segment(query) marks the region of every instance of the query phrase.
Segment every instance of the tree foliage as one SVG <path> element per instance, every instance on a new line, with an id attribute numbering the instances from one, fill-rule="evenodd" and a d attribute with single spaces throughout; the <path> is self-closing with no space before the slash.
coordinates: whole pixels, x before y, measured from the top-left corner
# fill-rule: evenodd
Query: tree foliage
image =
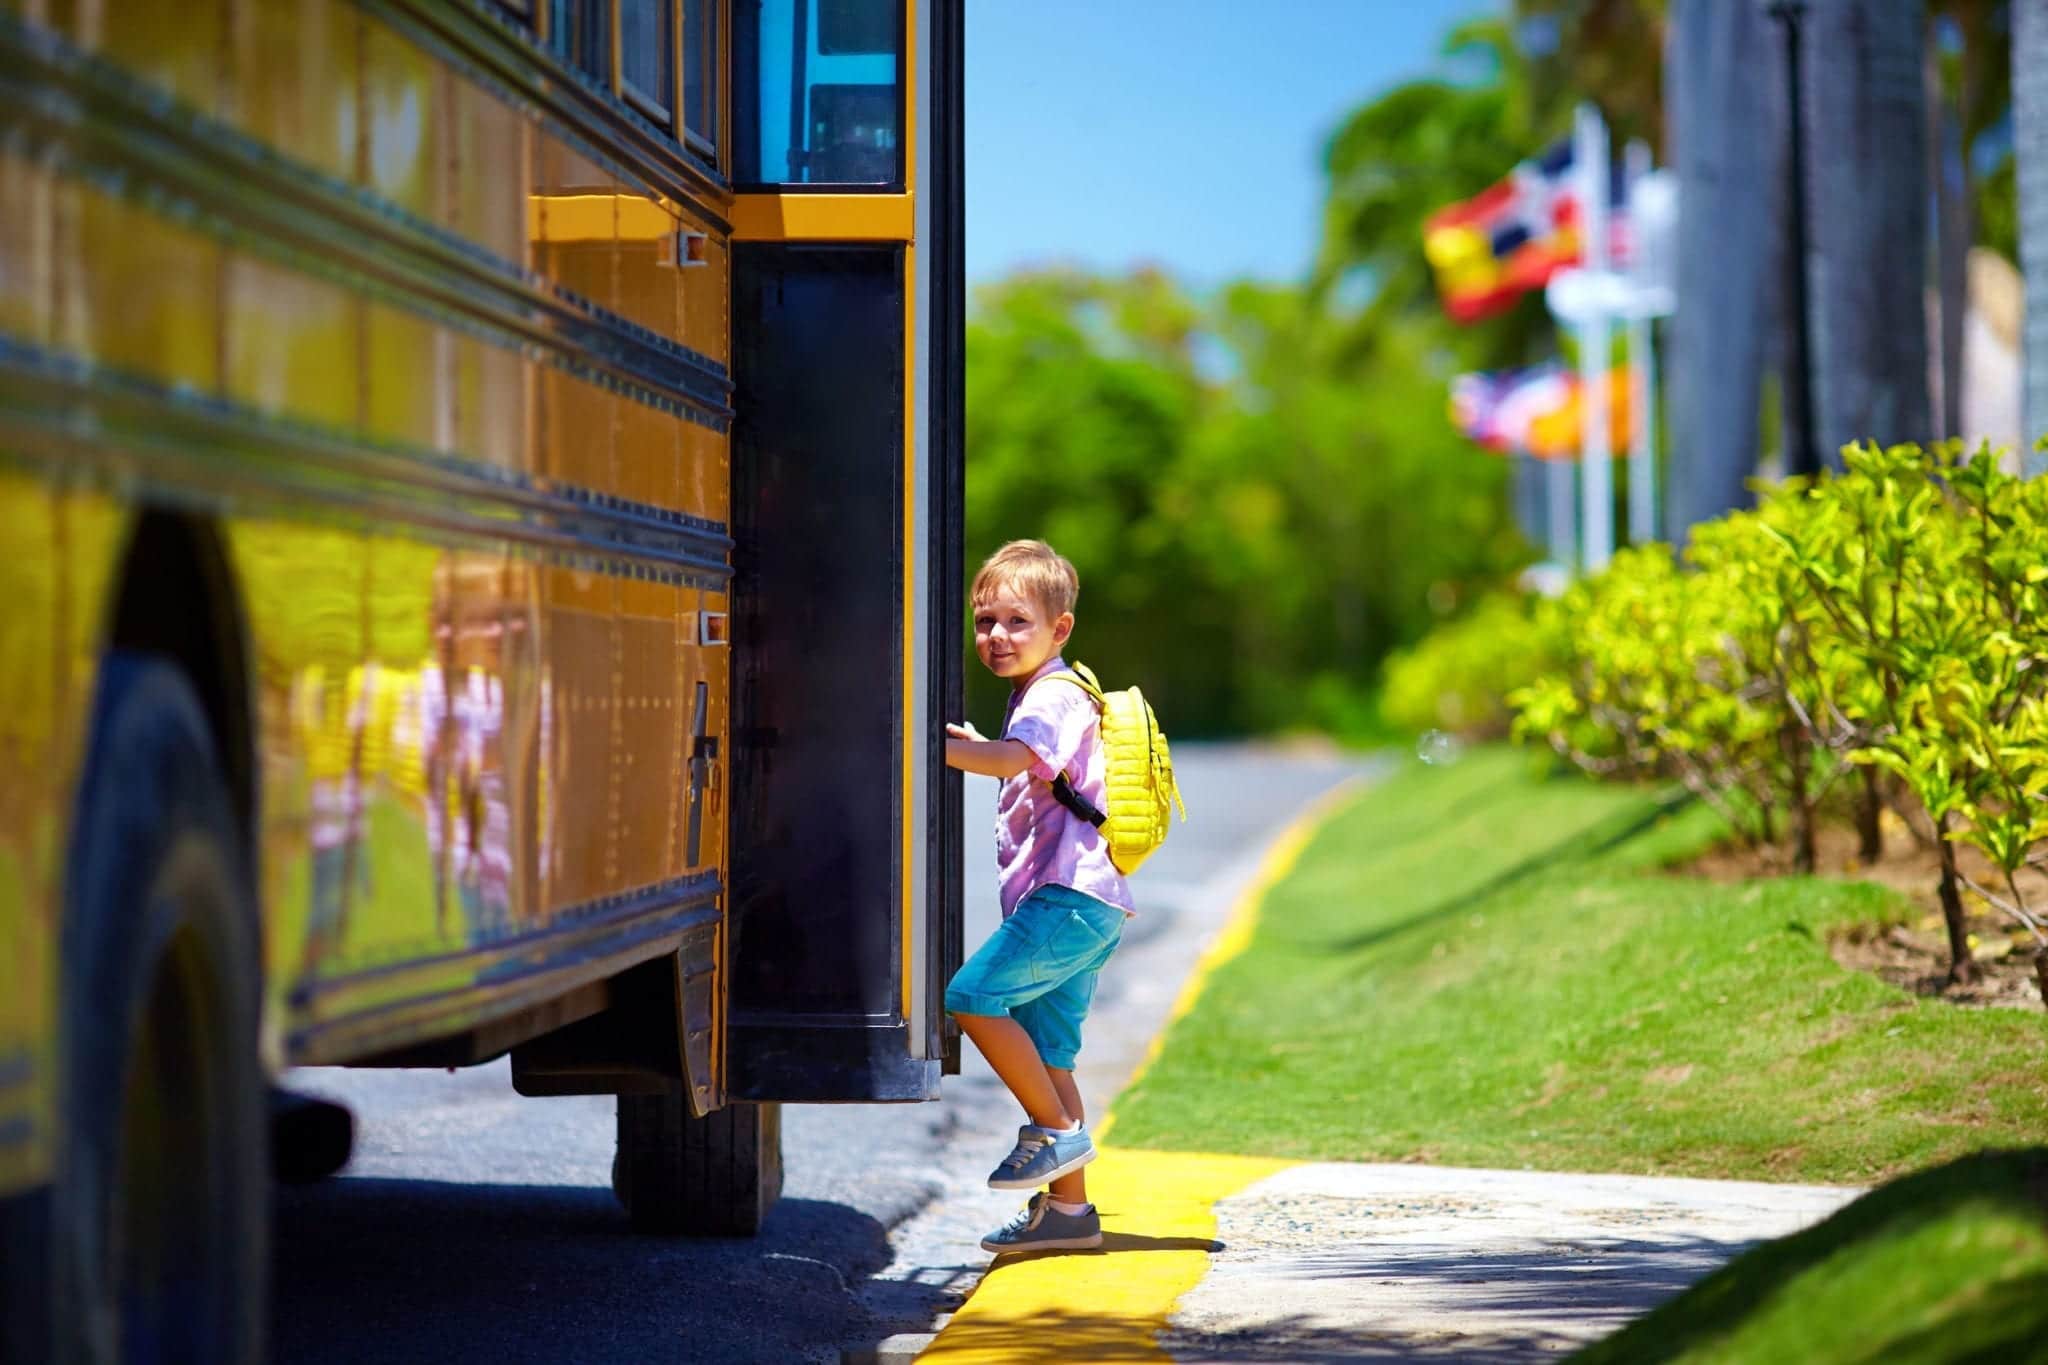
<path id="1" fill-rule="evenodd" d="M 1142 683 L 1176 733 L 1209 734 L 1310 727 L 1360 732 L 1371 723 L 1370 685 L 1387 650 L 1418 638 L 1436 618 L 1430 604 L 1451 605 L 1512 571 L 1526 554 L 1506 518 L 1502 467 L 1450 430 L 1427 326 L 1393 326 L 1372 357 L 1342 357 L 1321 305 L 1304 289 L 1240 283 L 1199 304 L 1156 272 L 1109 279 L 1055 271 L 1013 278 L 979 293 L 968 336 L 969 557 L 1016 536 L 1042 535 L 1076 563 L 1084 587 L 1073 651 L 1108 677 Z M 999 691 L 977 691 L 976 710 L 999 706 Z"/>

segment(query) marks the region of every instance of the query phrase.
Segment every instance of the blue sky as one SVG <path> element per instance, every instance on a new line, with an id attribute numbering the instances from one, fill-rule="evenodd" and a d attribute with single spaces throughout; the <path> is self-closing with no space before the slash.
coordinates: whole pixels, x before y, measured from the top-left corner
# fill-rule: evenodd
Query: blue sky
<path id="1" fill-rule="evenodd" d="M 1341 116 L 1372 93 L 1436 69 L 1442 38 L 1458 20 L 1501 7 L 1485 0 L 972 0 L 967 13 L 967 271 L 975 282 L 1030 264 L 1064 260 L 1107 271 L 1153 262 L 1202 287 L 1239 275 L 1294 279 L 1308 264 L 1317 236 L 1323 142 Z"/>

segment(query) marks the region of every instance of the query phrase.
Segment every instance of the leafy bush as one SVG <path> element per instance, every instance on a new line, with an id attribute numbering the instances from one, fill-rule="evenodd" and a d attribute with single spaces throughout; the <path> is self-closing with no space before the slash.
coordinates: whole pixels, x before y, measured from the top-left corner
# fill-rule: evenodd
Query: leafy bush
<path id="1" fill-rule="evenodd" d="M 1623 774 L 1668 773 L 1723 810 L 1737 828 L 1756 841 L 1787 835 L 1799 867 L 1813 865 L 1813 813 L 1826 788 L 1853 765 L 1864 770 L 1866 852 L 1885 773 L 1941 836 L 1941 893 L 1956 980 L 1973 976 L 1960 889 L 1966 886 L 2035 936 L 2045 995 L 2048 991 L 2048 923 L 2021 893 L 2015 875 L 2048 841 L 2048 482 L 2009 475 L 1987 448 L 1968 458 L 1954 444 L 1847 447 L 1843 472 L 1770 490 L 1757 507 L 1696 528 L 1683 564 L 1663 545 L 1623 551 L 1603 573 L 1578 582 L 1551 608 L 1562 665 L 1514 694 L 1516 734 L 1540 739 L 1592 772 Z M 2003 879 L 1995 889 L 1970 882 L 1954 856 L 1958 842 L 1978 847 Z"/>
<path id="2" fill-rule="evenodd" d="M 1741 551 L 1758 541 L 1752 525 L 1734 520 L 1718 541 L 1702 539 L 1700 557 L 1689 572 L 1667 546 L 1655 544 L 1622 551 L 1602 574 L 1575 583 L 1552 608 L 1566 665 L 1516 694 L 1518 734 L 1539 736 L 1588 771 L 1619 776 L 1670 773 L 1720 811 L 1751 842 L 1769 841 L 1784 793 L 1806 788 L 1810 757 L 1802 746 L 1785 746 L 1789 717 L 1779 682 L 1782 603 L 1747 579 L 1754 564 Z"/>
<path id="3" fill-rule="evenodd" d="M 1440 729 L 1468 738 L 1498 738 L 1507 734 L 1512 716 L 1506 696 L 1557 666 L 1559 658 L 1548 619 L 1540 620 L 1529 599 L 1497 594 L 1482 599 L 1468 615 L 1439 627 L 1413 648 L 1391 655 L 1384 669 L 1381 708 L 1389 724 L 1411 733 Z"/>

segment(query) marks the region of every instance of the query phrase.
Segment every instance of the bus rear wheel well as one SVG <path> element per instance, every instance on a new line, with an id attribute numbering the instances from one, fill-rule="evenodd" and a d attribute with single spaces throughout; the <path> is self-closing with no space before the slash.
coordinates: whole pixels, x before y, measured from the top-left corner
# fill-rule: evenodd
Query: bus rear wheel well
<path id="1" fill-rule="evenodd" d="M 256 767 L 248 642 L 237 586 L 220 527 L 211 517 L 151 506 L 139 515 L 125 552 L 116 586 L 106 648 L 159 656 L 177 665 L 194 687 L 212 731 L 221 772 L 226 779 L 237 823 L 246 838 L 254 837 L 256 801 Z"/>

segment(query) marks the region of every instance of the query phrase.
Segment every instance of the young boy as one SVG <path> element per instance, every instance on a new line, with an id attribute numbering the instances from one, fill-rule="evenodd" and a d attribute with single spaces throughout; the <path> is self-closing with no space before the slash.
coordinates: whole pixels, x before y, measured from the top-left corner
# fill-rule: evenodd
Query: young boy
<path id="1" fill-rule="evenodd" d="M 1055 676 L 1068 668 L 1059 652 L 1072 632 L 1079 580 L 1071 564 L 1042 541 L 1013 541 L 984 563 L 970 589 L 977 652 L 984 665 L 1014 686 L 999 739 L 987 740 L 970 725 L 948 725 L 947 760 L 952 767 L 1000 779 L 996 825 L 997 867 L 1003 922 L 949 982 L 945 1005 L 1027 1113 L 1016 1147 L 988 1178 L 991 1188 L 1037 1190 L 1024 1211 L 981 1243 L 996 1253 L 1100 1246 L 1099 1214 L 1087 1200 L 1083 1166 L 1095 1157 L 1072 1073 L 1097 976 L 1118 942 L 1133 901 L 1098 829 L 1063 805 L 1052 784 L 1064 773 L 1075 794 L 1100 811 L 1106 804 L 1099 713 L 1086 691 Z"/>

